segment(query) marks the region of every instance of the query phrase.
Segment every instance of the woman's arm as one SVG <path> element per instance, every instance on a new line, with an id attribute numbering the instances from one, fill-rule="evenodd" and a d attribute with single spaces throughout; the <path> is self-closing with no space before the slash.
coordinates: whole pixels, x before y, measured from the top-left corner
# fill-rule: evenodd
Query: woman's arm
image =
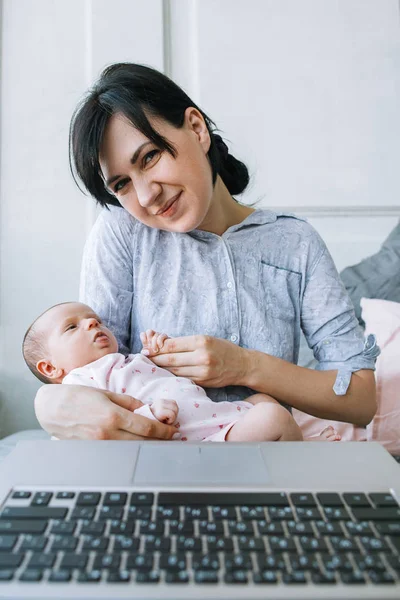
<path id="1" fill-rule="evenodd" d="M 35 412 L 40 425 L 50 434 L 60 439 L 130 440 L 157 439 L 170 439 L 178 430 L 174 427 L 143 417 L 132 412 L 143 404 L 130 396 L 83 386 L 55 384 L 42 386 L 38 391 L 35 400 Z"/>
<path id="2" fill-rule="evenodd" d="M 275 398 L 297 409 L 323 419 L 345 421 L 364 426 L 370 422 L 376 411 L 375 386 L 374 374 L 372 370 L 361 370 L 353 373 L 350 384 L 345 395 L 337 395 L 333 390 L 338 371 L 317 371 L 297 366 L 278 358 L 257 351 L 245 350 L 243 358 L 244 367 L 238 385 L 244 385 L 258 391 L 270 394 Z"/>

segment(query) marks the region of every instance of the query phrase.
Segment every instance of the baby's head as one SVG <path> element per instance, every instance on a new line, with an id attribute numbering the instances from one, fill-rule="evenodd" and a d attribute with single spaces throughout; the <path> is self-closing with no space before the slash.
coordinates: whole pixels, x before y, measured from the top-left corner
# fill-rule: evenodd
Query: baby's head
<path id="1" fill-rule="evenodd" d="M 73 369 L 84 366 L 108 354 L 118 352 L 118 344 L 116 338 L 102 323 L 100 319 L 91 308 L 84 304 L 73 302 L 67 302 L 51 307 L 36 319 L 26 332 L 23 343 L 23 356 L 32 373 L 44 383 L 61 383 L 64 377 Z"/>

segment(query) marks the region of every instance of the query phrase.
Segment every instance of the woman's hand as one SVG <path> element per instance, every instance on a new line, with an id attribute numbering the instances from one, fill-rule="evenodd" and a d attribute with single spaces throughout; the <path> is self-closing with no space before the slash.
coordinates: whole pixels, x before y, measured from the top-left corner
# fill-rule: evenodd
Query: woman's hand
<path id="1" fill-rule="evenodd" d="M 39 389 L 35 399 L 35 410 L 37 418 L 42 427 L 50 434 L 60 439 L 126 440 L 161 439 L 171 439 L 178 430 L 174 427 L 133 413 L 134 410 L 142 406 L 142 402 L 130 396 L 90 387 L 58 384 L 45 385 Z"/>
<path id="2" fill-rule="evenodd" d="M 244 381 L 247 370 L 248 355 L 246 350 L 226 340 L 212 337 L 207 335 L 195 335 L 186 337 L 170 338 L 163 341 L 163 346 L 157 353 L 151 352 L 147 355 L 157 366 L 165 368 L 177 376 L 186 377 L 198 384 L 205 387 L 224 387 L 230 385 L 244 385 Z"/>

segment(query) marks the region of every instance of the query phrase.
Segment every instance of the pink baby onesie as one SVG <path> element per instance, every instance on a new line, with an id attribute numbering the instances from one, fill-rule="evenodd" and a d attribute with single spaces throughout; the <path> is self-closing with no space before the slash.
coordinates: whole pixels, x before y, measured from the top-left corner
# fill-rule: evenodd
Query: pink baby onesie
<path id="1" fill-rule="evenodd" d="M 126 357 L 119 353 L 111 353 L 85 366 L 73 370 L 63 380 L 64 384 L 84 385 L 107 390 L 118 393 L 128 394 L 146 404 L 133 412 L 155 420 L 149 406 L 157 399 L 171 399 L 177 402 L 179 409 L 178 417 L 175 424 L 180 432 L 182 441 L 225 441 L 226 435 L 242 414 L 254 406 L 250 403 L 243 401 L 215 403 L 209 399 L 203 389 L 187 378 L 177 377 L 165 369 L 156 366 L 151 360 L 140 354 L 130 355 Z"/>

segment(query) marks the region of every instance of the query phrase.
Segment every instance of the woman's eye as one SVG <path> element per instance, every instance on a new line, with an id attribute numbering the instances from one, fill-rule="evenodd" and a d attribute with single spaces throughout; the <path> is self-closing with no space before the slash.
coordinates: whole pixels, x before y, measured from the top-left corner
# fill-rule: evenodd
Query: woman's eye
<path id="1" fill-rule="evenodd" d="M 76 325 L 75 324 L 71 324 L 67 326 L 66 331 L 68 331 L 72 330 L 76 328 Z"/>
<path id="2" fill-rule="evenodd" d="M 158 153 L 159 155 L 159 150 L 152 150 L 145 155 L 143 159 L 143 165 L 146 166 Z"/>
<path id="3" fill-rule="evenodd" d="M 121 179 L 123 180 L 119 180 L 114 187 L 114 192 L 117 193 L 121 191 L 127 183 L 129 181 L 126 179 Z"/>

